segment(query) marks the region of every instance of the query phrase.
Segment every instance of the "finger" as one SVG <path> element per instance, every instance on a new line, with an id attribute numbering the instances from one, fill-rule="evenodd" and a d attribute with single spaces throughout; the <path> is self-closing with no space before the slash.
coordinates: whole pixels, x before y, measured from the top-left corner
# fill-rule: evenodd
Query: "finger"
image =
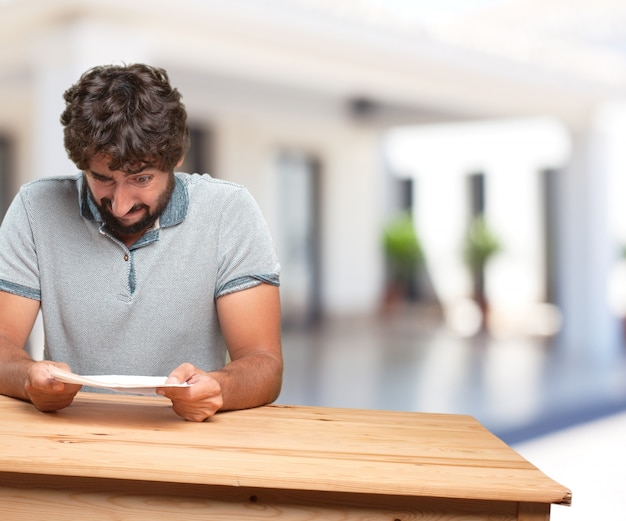
<path id="1" fill-rule="evenodd" d="M 59 392 L 64 390 L 65 386 L 62 382 L 56 380 L 50 373 L 48 364 L 36 364 L 29 370 L 27 387 L 33 389 L 44 391 L 55 391 Z"/>
<path id="2" fill-rule="evenodd" d="M 165 383 L 181 383 L 186 382 L 190 379 L 195 375 L 203 373 L 191 363 L 183 363 L 172 371 L 168 377 Z"/>
<path id="3" fill-rule="evenodd" d="M 173 409 L 176 414 L 187 421 L 198 422 L 204 421 L 214 415 L 217 410 L 213 407 L 205 406 L 201 407 L 195 406 L 189 406 L 189 404 L 181 404 L 173 403 Z"/>

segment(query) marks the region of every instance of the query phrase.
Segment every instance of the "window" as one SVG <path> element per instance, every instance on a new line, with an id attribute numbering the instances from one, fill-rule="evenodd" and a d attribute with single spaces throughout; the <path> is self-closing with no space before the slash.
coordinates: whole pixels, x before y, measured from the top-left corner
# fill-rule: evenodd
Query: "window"
<path id="1" fill-rule="evenodd" d="M 213 141 L 213 135 L 210 129 L 197 125 L 189 125 L 191 141 L 191 146 L 185 157 L 183 164 L 176 170 L 189 173 L 208 173 L 214 177 L 218 177 L 213 170 L 214 165 L 212 145 Z"/>

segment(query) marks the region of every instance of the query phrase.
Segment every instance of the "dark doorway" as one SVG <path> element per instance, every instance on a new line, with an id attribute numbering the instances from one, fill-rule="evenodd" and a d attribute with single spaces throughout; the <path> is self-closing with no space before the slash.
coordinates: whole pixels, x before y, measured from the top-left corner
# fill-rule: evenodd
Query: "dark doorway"
<path id="1" fill-rule="evenodd" d="M 278 179 L 280 190 L 280 228 L 278 240 L 281 266 L 281 295 L 283 311 L 283 321 L 286 326 L 302 326 L 315 322 L 320 318 L 321 310 L 320 283 L 320 184 L 321 170 L 319 162 L 315 157 L 301 153 L 282 153 L 277 160 Z"/>

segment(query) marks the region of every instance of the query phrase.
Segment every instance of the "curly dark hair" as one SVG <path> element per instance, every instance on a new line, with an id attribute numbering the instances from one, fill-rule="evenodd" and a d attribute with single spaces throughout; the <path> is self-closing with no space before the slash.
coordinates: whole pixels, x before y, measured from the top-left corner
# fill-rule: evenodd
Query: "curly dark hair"
<path id="1" fill-rule="evenodd" d="M 135 173 L 147 167 L 157 168 L 163 171 L 172 172 L 175 166 L 188 150 L 190 142 L 186 111 L 179 92 L 170 85 L 166 70 L 142 64 L 98 66 L 86 71 L 77 82 L 64 93 L 66 107 L 60 118 L 64 129 L 64 145 L 69 157 L 79 169 L 85 170 L 93 158 L 110 157 L 109 169 Z"/>

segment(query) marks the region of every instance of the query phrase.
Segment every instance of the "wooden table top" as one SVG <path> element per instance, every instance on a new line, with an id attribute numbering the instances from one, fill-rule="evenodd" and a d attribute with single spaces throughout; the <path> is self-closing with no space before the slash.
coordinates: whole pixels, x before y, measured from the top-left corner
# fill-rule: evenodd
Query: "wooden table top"
<path id="1" fill-rule="evenodd" d="M 174 414 L 167 399 L 158 397 L 79 393 L 71 406 L 57 413 L 42 413 L 27 403 L 0 395 L 0 472 L 92 477 L 182 483 L 377 494 L 570 504 L 571 492 L 545 475 L 470 416 L 313 407 L 272 405 L 255 409 L 220 413 L 204 423 L 186 422 Z"/>

